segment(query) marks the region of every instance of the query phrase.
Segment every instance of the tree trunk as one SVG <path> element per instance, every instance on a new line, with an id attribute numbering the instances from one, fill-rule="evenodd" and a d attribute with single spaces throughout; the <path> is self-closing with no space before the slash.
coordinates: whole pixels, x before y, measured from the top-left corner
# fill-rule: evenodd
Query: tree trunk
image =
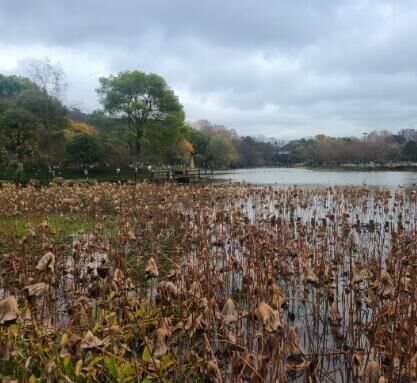
<path id="1" fill-rule="evenodd" d="M 141 153 L 141 141 L 143 133 L 143 129 L 140 123 L 136 123 L 135 126 L 135 152 L 137 161 L 141 160 L 140 159 Z"/>

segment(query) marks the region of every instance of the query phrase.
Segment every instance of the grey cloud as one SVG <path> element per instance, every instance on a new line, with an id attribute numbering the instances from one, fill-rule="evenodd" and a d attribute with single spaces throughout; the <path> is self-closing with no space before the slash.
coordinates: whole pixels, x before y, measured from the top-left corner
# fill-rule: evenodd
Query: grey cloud
<path id="1" fill-rule="evenodd" d="M 204 1 L 182 0 L 173 1 L 153 0 L 126 0 L 115 2 L 111 0 L 74 0 L 70 2 L 47 0 L 39 0 L 35 2 L 29 2 L 25 0 L 6 0 L 2 5 L 0 32 L 14 41 L 46 41 L 53 44 L 66 43 L 76 44 L 91 41 L 123 41 L 139 37 L 148 30 L 162 29 L 170 36 L 198 36 L 222 45 L 225 44 L 250 46 L 270 44 L 291 47 L 311 41 L 325 31 L 329 30 L 337 8 L 332 0 L 301 0 L 296 2 L 261 0 L 254 2 L 250 0 L 210 0 Z M 10 25 L 9 20 L 15 20 L 15 28 Z"/>
<path id="2" fill-rule="evenodd" d="M 259 134 L 288 138 L 324 133 L 338 135 L 361 134 L 363 130 L 382 129 L 396 130 L 400 127 L 417 125 L 417 12 L 416 1 L 353 0 L 348 2 L 323 0 L 276 1 L 220 0 L 197 1 L 193 0 L 124 0 L 116 2 L 108 0 L 39 1 L 5 0 L 0 5 L 0 70 L 11 60 L 3 55 L 15 56 L 16 66 L 10 70 L 20 71 L 18 60 L 41 54 L 61 63 L 69 77 L 68 102 L 89 110 L 98 106 L 94 89 L 98 83 L 98 77 L 128 69 L 139 69 L 161 74 L 181 97 L 189 120 L 204 118 L 235 128 L 242 134 Z"/>

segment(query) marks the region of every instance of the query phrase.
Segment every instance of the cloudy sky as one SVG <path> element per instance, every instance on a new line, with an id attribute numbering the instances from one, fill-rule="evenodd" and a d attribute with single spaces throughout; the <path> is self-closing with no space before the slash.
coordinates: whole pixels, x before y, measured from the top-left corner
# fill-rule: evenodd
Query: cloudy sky
<path id="1" fill-rule="evenodd" d="M 365 131 L 384 129 L 395 131 L 404 127 L 417 127 L 417 1 L 413 0 L 280 0 L 70 0 L 0 0 L 0 73 L 26 73 L 28 59 L 48 56 L 54 62 L 59 62 L 66 73 L 69 86 L 66 98 L 67 104 L 88 111 L 99 107 L 94 89 L 98 86 L 98 77 L 125 70 L 137 69 L 162 75 L 180 97 L 190 121 L 205 119 L 236 129 L 242 135 L 263 135 L 287 139 L 324 133 L 337 136 L 358 135 Z"/>

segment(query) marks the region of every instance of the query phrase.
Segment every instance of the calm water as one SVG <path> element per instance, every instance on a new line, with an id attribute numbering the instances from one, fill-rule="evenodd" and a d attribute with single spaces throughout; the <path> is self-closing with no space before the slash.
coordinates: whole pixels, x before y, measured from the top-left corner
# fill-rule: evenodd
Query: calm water
<path id="1" fill-rule="evenodd" d="M 309 185 L 357 185 L 382 186 L 390 188 L 396 188 L 401 185 L 407 187 L 417 187 L 417 172 L 403 171 L 366 171 L 314 170 L 299 168 L 252 168 L 235 170 L 217 175 L 216 178 L 234 181 L 235 182 L 244 182 L 254 184 L 286 184 Z"/>

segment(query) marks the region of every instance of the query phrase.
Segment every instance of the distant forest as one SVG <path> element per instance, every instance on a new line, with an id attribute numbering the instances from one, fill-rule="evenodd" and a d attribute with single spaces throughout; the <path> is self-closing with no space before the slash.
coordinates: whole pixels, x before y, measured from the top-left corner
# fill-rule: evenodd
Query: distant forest
<path id="1" fill-rule="evenodd" d="M 109 167 L 113 168 L 159 166 L 189 166 L 192 156 L 196 166 L 219 168 L 290 165 L 301 164 L 315 166 L 397 161 L 417 161 L 417 143 L 386 132 L 372 132 L 364 138 L 347 137 L 337 138 L 321 135 L 312 138 L 295 140 L 285 143 L 274 138 L 239 136 L 235 130 L 203 120 L 192 123 L 186 123 L 183 107 L 178 98 L 162 77 L 138 71 L 128 71 L 98 79 L 97 95 L 102 108 L 89 113 L 65 106 L 62 100 L 65 86 L 62 71 L 47 60 L 39 60 L 33 63 L 31 76 L 26 77 L 0 75 L 0 169 L 66 168 Z"/>

